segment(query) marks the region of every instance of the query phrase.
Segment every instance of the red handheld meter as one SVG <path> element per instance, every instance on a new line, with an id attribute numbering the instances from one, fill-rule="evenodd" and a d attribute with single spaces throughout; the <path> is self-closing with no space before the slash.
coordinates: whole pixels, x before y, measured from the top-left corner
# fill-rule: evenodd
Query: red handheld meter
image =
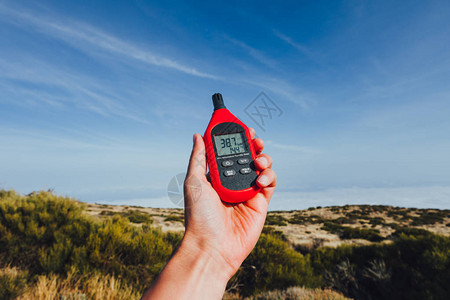
<path id="1" fill-rule="evenodd" d="M 222 95 L 217 93 L 212 96 L 214 107 L 214 112 L 207 128 L 204 134 L 204 140 L 206 148 L 206 153 L 212 185 L 222 200 L 231 203 L 237 203 L 247 201 L 257 194 L 260 189 L 256 184 L 256 180 L 259 173 L 255 168 L 254 162 L 256 155 L 254 147 L 248 127 L 232 114 L 224 105 Z"/>

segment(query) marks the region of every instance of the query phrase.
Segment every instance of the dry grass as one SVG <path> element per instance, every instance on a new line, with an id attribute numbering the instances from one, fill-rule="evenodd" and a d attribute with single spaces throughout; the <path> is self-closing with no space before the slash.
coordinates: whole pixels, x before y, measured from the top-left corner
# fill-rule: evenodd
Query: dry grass
<path id="1" fill-rule="evenodd" d="M 124 284 L 119 280 L 112 276 L 108 276 L 93 275 L 89 277 L 76 277 L 75 274 L 69 272 L 68 276 L 65 279 L 55 275 L 45 276 L 39 276 L 37 282 L 27 289 L 26 293 L 17 298 L 23 300 L 51 300 L 55 299 L 74 300 L 79 300 L 90 299 L 95 300 L 132 299 L 139 299 L 140 295 L 129 286 Z"/>

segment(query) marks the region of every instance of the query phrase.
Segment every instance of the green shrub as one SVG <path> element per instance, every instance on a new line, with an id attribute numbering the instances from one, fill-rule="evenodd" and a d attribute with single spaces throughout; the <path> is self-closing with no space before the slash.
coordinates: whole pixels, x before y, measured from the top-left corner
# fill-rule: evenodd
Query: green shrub
<path id="1" fill-rule="evenodd" d="M 150 225 L 153 221 L 150 215 L 150 214 L 136 210 L 129 210 L 127 206 L 123 208 L 127 209 L 126 210 L 121 212 L 119 211 L 102 211 L 101 210 L 100 215 L 105 216 L 122 216 L 128 219 L 129 219 L 130 222 L 138 224 L 145 223 L 149 223 Z"/>
<path id="2" fill-rule="evenodd" d="M 333 220 L 331 221 L 338 224 L 356 224 L 358 219 L 356 218 L 342 217 L 340 217 Z"/>
<path id="3" fill-rule="evenodd" d="M 316 250 L 309 255 L 312 266 L 316 274 L 324 276 L 324 284 L 338 289 L 347 296 L 357 299 L 446 299 L 450 292 L 450 248 L 450 238 L 422 230 L 409 229 L 397 232 L 393 244 L 375 244 L 367 246 L 343 246 L 336 248 L 323 247 Z"/>
<path id="4" fill-rule="evenodd" d="M 328 231 L 332 233 L 338 234 L 341 239 L 364 239 L 375 242 L 381 241 L 384 239 L 380 234 L 379 230 L 375 229 L 355 228 L 343 226 L 329 222 L 325 222 L 321 229 Z"/>
<path id="5" fill-rule="evenodd" d="M 413 217 L 409 215 L 409 210 L 401 208 L 396 207 L 392 207 L 387 213 L 387 216 L 392 218 L 397 221 L 401 221 L 403 222 L 410 221 L 412 218 Z"/>
<path id="6" fill-rule="evenodd" d="M 166 232 L 165 237 L 167 241 L 171 244 L 174 249 L 176 249 L 182 241 L 183 237 L 184 234 L 180 232 L 174 232 L 168 231 L 170 232 Z"/>
<path id="7" fill-rule="evenodd" d="M 388 224 L 384 224 L 394 230 L 396 230 L 402 226 L 397 223 L 386 223 Z"/>
<path id="8" fill-rule="evenodd" d="M 124 212 L 123 211 L 122 215 L 130 220 L 130 222 L 135 223 L 152 223 L 153 221 L 149 214 L 136 210 L 128 210 Z"/>
<path id="9" fill-rule="evenodd" d="M 28 276 L 28 272 L 19 270 L 15 268 L 6 267 L 0 270 L 0 299 L 14 299 L 21 295 L 24 291 L 26 284 Z"/>
<path id="10" fill-rule="evenodd" d="M 440 223 L 444 221 L 445 215 L 439 212 L 423 211 L 420 217 L 416 217 L 412 218 L 412 220 L 411 225 L 415 226 L 428 225 L 438 223 Z"/>
<path id="11" fill-rule="evenodd" d="M 33 193 L 27 196 L 21 196 L 14 193 L 2 191 L 0 195 L 0 255 L 4 263 L 26 269 L 30 272 L 30 276 L 49 273 L 64 274 L 74 268 L 77 273 L 82 274 L 98 273 L 116 276 L 123 279 L 125 283 L 134 285 L 137 290 L 142 290 L 147 287 L 160 271 L 170 256 L 178 240 L 174 236 L 170 236 L 145 224 L 141 227 L 129 225 L 130 219 L 117 215 L 100 222 L 82 213 L 85 206 L 71 199 L 56 196 L 49 192 Z M 126 215 L 140 218 L 143 214 L 130 213 Z"/>
<path id="12" fill-rule="evenodd" d="M 285 217 L 278 215 L 274 215 L 269 213 L 266 218 L 265 225 L 272 225 L 283 226 L 287 226 L 287 221 L 288 221 Z"/>
<path id="13" fill-rule="evenodd" d="M 341 212 L 344 208 L 342 207 L 336 206 L 332 206 L 328 209 L 330 209 L 330 211 L 337 213 Z"/>
<path id="14" fill-rule="evenodd" d="M 247 296 L 252 295 L 258 292 L 276 289 L 284 289 L 293 286 L 297 286 L 318 287 L 321 283 L 320 276 L 314 275 L 310 264 L 308 258 L 297 252 L 290 247 L 288 243 L 281 240 L 277 237 L 272 235 L 262 234 L 256 246 L 244 262 L 234 277 L 228 285 L 236 285 L 240 295 Z"/>
<path id="15" fill-rule="evenodd" d="M 370 205 L 372 213 L 373 212 L 377 212 L 379 213 L 386 212 L 390 208 L 389 206 L 381 205 L 372 205 L 371 207 Z"/>
<path id="16" fill-rule="evenodd" d="M 184 224 L 184 218 L 180 216 L 172 214 L 168 216 L 165 219 L 165 221 L 179 222 L 183 224 Z"/>
<path id="17" fill-rule="evenodd" d="M 377 226 L 378 225 L 384 225 L 385 223 L 385 222 L 384 218 L 379 217 L 375 217 L 373 218 L 369 218 L 369 222 L 372 226 L 373 227 Z"/>
<path id="18" fill-rule="evenodd" d="M 262 233 L 270 235 L 277 237 L 282 240 L 284 241 L 288 241 L 287 237 L 284 235 L 282 231 L 276 230 L 273 227 L 269 226 L 264 226 L 262 232 Z"/>
<path id="19" fill-rule="evenodd" d="M 120 214 L 118 212 L 106 210 L 102 210 L 99 214 L 99 215 L 104 216 L 111 216 Z"/>
<path id="20" fill-rule="evenodd" d="M 261 293 L 255 296 L 250 297 L 245 300 L 293 300 L 297 299 L 312 300 L 320 300 L 324 299 L 329 300 L 344 300 L 349 299 L 336 292 L 331 290 L 313 289 L 309 289 L 302 287 L 290 287 L 284 290 L 277 290 L 266 292 Z"/>
<path id="21" fill-rule="evenodd" d="M 357 210 L 357 209 L 354 210 L 346 213 L 346 216 L 347 218 L 355 221 L 359 219 L 364 219 L 368 220 L 371 218 L 369 217 L 370 211 L 362 209 Z"/>
<path id="22" fill-rule="evenodd" d="M 323 220 L 320 216 L 316 215 L 304 216 L 300 213 L 298 213 L 291 217 L 288 221 L 289 223 L 294 224 L 304 225 L 307 224 L 315 224 L 322 223 L 326 220 Z"/>
<path id="23" fill-rule="evenodd" d="M 403 227 L 398 227 L 394 233 L 392 235 L 393 237 L 408 236 L 412 236 L 416 237 L 423 236 L 429 236 L 433 234 L 431 232 L 424 229 L 419 228 Z"/>

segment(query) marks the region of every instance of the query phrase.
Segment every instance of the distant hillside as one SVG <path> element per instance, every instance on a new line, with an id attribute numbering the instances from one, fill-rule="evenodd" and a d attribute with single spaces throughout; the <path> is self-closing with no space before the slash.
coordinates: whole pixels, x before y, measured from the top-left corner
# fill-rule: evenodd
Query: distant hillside
<path id="1" fill-rule="evenodd" d="M 279 231 L 289 243 L 298 249 L 306 251 L 322 246 L 336 247 L 343 244 L 366 245 L 376 242 L 383 242 L 387 243 L 393 239 L 397 230 L 404 228 L 422 229 L 441 235 L 450 236 L 450 210 L 406 208 L 376 205 L 346 205 L 346 206 L 318 207 L 305 210 L 285 211 L 277 211 L 269 212 L 266 221 L 266 230 Z M 152 226 L 161 228 L 165 232 L 169 231 L 184 232 L 183 219 L 183 209 L 146 208 L 129 206 L 118 206 L 99 204 L 87 204 L 87 211 L 90 215 L 103 218 L 115 215 L 128 216 L 141 213 L 150 216 L 153 221 Z"/>

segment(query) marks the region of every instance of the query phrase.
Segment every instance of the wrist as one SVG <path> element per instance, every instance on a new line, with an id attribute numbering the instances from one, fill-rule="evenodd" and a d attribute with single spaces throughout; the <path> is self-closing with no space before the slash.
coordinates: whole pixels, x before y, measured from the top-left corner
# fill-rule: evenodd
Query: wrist
<path id="1" fill-rule="evenodd" d="M 220 281 L 224 281 L 225 285 L 234 274 L 239 266 L 236 267 L 225 258 L 216 245 L 203 239 L 200 239 L 186 232 L 185 235 L 177 252 L 179 252 L 195 260 L 198 266 L 203 268 L 204 272 L 216 279 Z"/>
<path id="2" fill-rule="evenodd" d="M 228 280 L 231 277 L 217 257 L 201 245 L 198 245 L 194 239 L 190 239 L 185 236 L 180 246 L 167 264 L 154 284 L 147 292 L 142 299 L 175 299 L 179 300 L 186 299 L 222 299 Z"/>

